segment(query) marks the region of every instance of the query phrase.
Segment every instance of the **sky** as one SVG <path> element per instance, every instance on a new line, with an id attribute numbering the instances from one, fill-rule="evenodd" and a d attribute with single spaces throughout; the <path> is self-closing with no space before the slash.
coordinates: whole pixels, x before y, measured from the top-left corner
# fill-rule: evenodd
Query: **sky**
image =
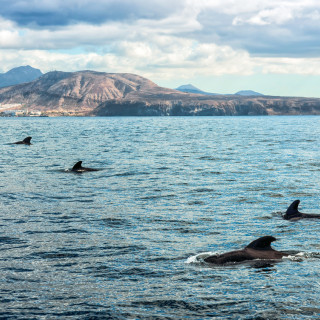
<path id="1" fill-rule="evenodd" d="M 66 71 L 93 70 L 105 72 L 135 73 L 151 80 L 162 87 L 174 88 L 186 84 L 191 84 L 205 91 L 216 93 L 234 93 L 240 90 L 252 90 L 268 95 L 320 97 L 320 1 L 314 0 L 125 0 L 0 0 L 0 74 L 15 67 L 29 65 L 45 73 L 53 70 Z"/>

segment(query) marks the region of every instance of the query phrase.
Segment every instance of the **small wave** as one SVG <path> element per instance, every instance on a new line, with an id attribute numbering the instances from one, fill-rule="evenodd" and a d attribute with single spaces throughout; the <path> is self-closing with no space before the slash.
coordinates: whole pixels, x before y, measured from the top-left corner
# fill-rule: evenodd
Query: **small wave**
<path id="1" fill-rule="evenodd" d="M 135 173 L 131 172 L 125 172 L 123 173 L 118 173 L 113 175 L 113 176 L 118 177 L 123 177 L 135 175 Z"/>
<path id="2" fill-rule="evenodd" d="M 110 227 L 115 227 L 130 226 L 130 222 L 128 220 L 119 218 L 104 218 L 100 220 L 106 225 Z"/>
<path id="3" fill-rule="evenodd" d="M 153 221 L 151 222 L 157 222 L 166 223 L 178 225 L 192 225 L 196 224 L 196 222 L 187 220 L 171 219 L 164 219 L 156 218 L 151 220 Z"/>
<path id="4" fill-rule="evenodd" d="M 132 267 L 134 268 L 127 268 L 123 270 L 120 271 L 120 274 L 124 276 L 128 276 L 132 277 L 132 276 L 151 277 L 164 277 L 165 275 L 165 273 L 157 271 L 152 270 L 148 270 L 143 268 Z"/>
<path id="5" fill-rule="evenodd" d="M 278 217 L 282 217 L 283 216 L 285 212 L 279 211 L 274 212 L 270 213 L 272 214 L 272 216 Z"/>
<path id="6" fill-rule="evenodd" d="M 316 195 L 317 194 L 313 194 L 304 192 L 292 192 L 288 194 L 292 197 L 315 197 Z"/>
<path id="7" fill-rule="evenodd" d="M 118 177 L 125 177 L 129 176 L 142 175 L 147 175 L 151 174 L 149 172 L 145 172 L 141 171 L 142 172 L 136 172 L 128 171 L 130 172 L 117 173 L 111 176 Z"/>
<path id="8" fill-rule="evenodd" d="M 216 252 L 203 252 L 205 253 L 200 253 L 190 257 L 184 262 L 187 264 L 200 264 L 204 263 L 204 259 L 212 255 L 218 255 L 218 253 Z"/>
<path id="9" fill-rule="evenodd" d="M 288 252 L 289 254 L 289 256 L 283 258 L 286 259 L 287 259 L 295 261 L 301 261 L 307 259 L 320 259 L 320 253 L 316 252 Z"/>
<path id="10" fill-rule="evenodd" d="M 190 201 L 189 200 L 188 205 L 203 205 L 206 203 L 204 201 L 200 201 L 196 200 L 194 201 Z"/>
<path id="11" fill-rule="evenodd" d="M 33 272 L 35 270 L 33 269 L 20 268 L 10 267 L 6 267 L 8 268 L 3 268 L 2 271 L 9 271 L 17 273 L 29 272 Z"/>
<path id="12" fill-rule="evenodd" d="M 44 230 L 30 230 L 23 232 L 26 234 L 31 234 L 29 235 L 38 234 L 42 234 L 49 233 L 47 234 L 53 233 L 51 234 L 70 233 L 74 233 L 78 234 L 88 233 L 88 231 L 82 229 L 70 228 L 71 229 L 57 230 L 50 230 L 52 231 Z"/>
<path id="13" fill-rule="evenodd" d="M 3 192 L 5 193 L 1 193 L 0 198 L 4 198 L 4 200 L 15 200 L 19 199 L 19 196 L 13 193 L 9 193 Z"/>
<path id="14" fill-rule="evenodd" d="M 283 257 L 283 260 L 297 261 L 300 262 L 304 260 L 306 258 L 308 258 L 308 254 L 307 254 L 303 252 L 299 252 L 295 254 L 290 254 L 289 256 Z"/>
<path id="15" fill-rule="evenodd" d="M 223 159 L 211 156 L 202 156 L 197 159 L 201 160 L 216 161 L 218 161 L 223 160 Z"/>
<path id="16" fill-rule="evenodd" d="M 199 230 L 195 229 L 180 228 L 174 229 L 172 229 L 182 234 L 199 234 Z M 167 229 L 168 231 L 171 229 Z M 165 228 L 164 230 L 166 230 Z"/>
<path id="17" fill-rule="evenodd" d="M 70 172 L 70 173 L 74 172 L 70 169 L 53 169 L 48 171 L 63 173 Z"/>
<path id="18" fill-rule="evenodd" d="M 195 302 L 188 302 L 183 300 L 179 300 L 171 299 L 173 300 L 163 299 L 156 299 L 158 300 L 138 301 L 134 301 L 129 304 L 131 305 L 124 304 L 125 307 L 130 306 L 138 307 L 143 305 L 144 309 L 157 307 L 158 308 L 165 309 L 176 310 L 177 314 L 175 315 L 174 319 L 181 319 L 181 314 L 186 314 L 184 313 L 189 312 L 194 315 L 193 318 L 195 317 L 198 319 L 208 318 L 207 313 L 210 312 L 219 306 L 230 306 L 235 304 L 232 300 L 232 302 L 214 303 L 207 305 L 200 304 Z M 168 318 L 161 317 L 157 318 L 152 319 L 173 319 L 172 317 Z M 203 317 L 203 311 L 207 316 Z M 190 318 L 189 316 L 185 316 L 185 318 Z M 202 316 L 198 316 L 201 314 Z"/>
<path id="19" fill-rule="evenodd" d="M 102 254 L 105 256 L 113 256 L 115 255 L 119 256 L 129 254 L 139 253 L 145 251 L 147 248 L 143 246 L 131 245 L 127 245 L 129 246 L 102 246 L 101 245 L 100 250 L 103 250 L 104 253 Z"/>
<path id="20" fill-rule="evenodd" d="M 263 196 L 265 196 L 273 198 L 283 198 L 284 196 L 283 194 L 279 193 L 262 193 Z"/>
<path id="21" fill-rule="evenodd" d="M 57 259 L 74 258 L 79 257 L 79 255 L 75 253 L 59 252 L 41 252 L 33 254 L 33 256 L 39 257 L 43 259 Z"/>
<path id="22" fill-rule="evenodd" d="M 221 175 L 225 173 L 224 172 L 216 171 L 210 171 L 209 174 L 217 175 Z"/>
<path id="23" fill-rule="evenodd" d="M 173 194 L 168 194 L 166 195 L 155 195 L 142 197 L 139 199 L 144 200 L 151 200 L 165 198 L 170 198 L 168 199 L 173 198 L 177 196 Z"/>
<path id="24" fill-rule="evenodd" d="M 0 237 L 0 244 L 23 244 L 27 242 L 24 240 L 22 240 L 18 238 L 9 237 L 3 236 L 5 237 Z"/>
<path id="25" fill-rule="evenodd" d="M 316 167 L 320 167 L 320 162 L 313 162 L 315 163 L 310 163 L 310 166 Z"/>
<path id="26" fill-rule="evenodd" d="M 191 190 L 198 193 L 203 193 L 216 191 L 214 189 L 210 188 L 199 188 Z"/>
<path id="27" fill-rule="evenodd" d="M 55 230 L 50 232 L 53 233 L 81 233 L 79 234 L 83 233 L 87 233 L 89 232 L 83 229 L 71 228 L 70 229 L 60 230 Z"/>
<path id="28" fill-rule="evenodd" d="M 260 220 L 269 220 L 273 218 L 270 216 L 260 216 L 253 219 Z"/>
<path id="29" fill-rule="evenodd" d="M 47 215 L 60 215 L 64 213 L 60 212 L 42 212 L 42 214 Z"/>

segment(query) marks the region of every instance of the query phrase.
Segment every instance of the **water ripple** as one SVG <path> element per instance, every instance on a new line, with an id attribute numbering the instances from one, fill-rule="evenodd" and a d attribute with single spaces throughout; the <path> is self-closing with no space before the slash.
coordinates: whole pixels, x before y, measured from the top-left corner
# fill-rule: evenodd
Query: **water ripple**
<path id="1" fill-rule="evenodd" d="M 318 319 L 320 312 L 319 293 L 320 223 L 311 220 L 292 222 L 283 220 L 282 216 L 292 200 L 301 199 L 301 212 L 319 213 L 320 147 L 320 117 L 222 117 L 42 118 L 1 118 L 0 132 L 4 141 L 14 141 L 13 137 L 33 135 L 34 144 L 26 149 L 12 145 L 1 144 L 0 242 L 2 279 L 0 283 L 0 319 L 198 319 Z M 242 248 L 261 235 L 273 235 L 279 240 L 272 244 L 276 250 L 289 252 L 290 256 L 279 261 L 262 261 L 212 268 L 198 257 L 209 252 L 225 252 Z M 103 170 L 84 174 L 71 174 L 70 165 L 81 160 Z M 196 262 L 187 264 L 191 256 Z"/>

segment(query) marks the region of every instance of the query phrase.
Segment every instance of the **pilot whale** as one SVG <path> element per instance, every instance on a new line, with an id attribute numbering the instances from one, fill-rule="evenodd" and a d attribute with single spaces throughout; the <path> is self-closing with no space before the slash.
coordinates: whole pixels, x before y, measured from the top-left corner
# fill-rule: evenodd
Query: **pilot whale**
<path id="1" fill-rule="evenodd" d="M 24 140 L 13 143 L 14 144 L 18 144 L 31 145 L 31 141 L 32 137 L 26 137 Z"/>
<path id="2" fill-rule="evenodd" d="M 320 219 L 320 214 L 308 214 L 299 212 L 298 208 L 300 201 L 301 200 L 295 200 L 288 208 L 283 218 L 287 220 L 292 220 L 292 221 L 301 219 L 306 218 L 311 218 Z"/>
<path id="3" fill-rule="evenodd" d="M 99 169 L 88 168 L 86 167 L 82 167 L 82 161 L 78 161 L 73 167 L 71 170 L 71 171 L 76 172 L 80 172 L 95 171 L 99 171 Z"/>
<path id="4" fill-rule="evenodd" d="M 210 256 L 204 259 L 205 262 L 218 265 L 222 265 L 227 263 L 238 262 L 242 262 L 256 259 L 269 260 L 279 260 L 283 257 L 288 255 L 286 253 L 274 250 L 271 246 L 271 242 L 276 241 L 276 238 L 272 236 L 264 236 L 252 242 L 243 249 L 215 255 Z"/>

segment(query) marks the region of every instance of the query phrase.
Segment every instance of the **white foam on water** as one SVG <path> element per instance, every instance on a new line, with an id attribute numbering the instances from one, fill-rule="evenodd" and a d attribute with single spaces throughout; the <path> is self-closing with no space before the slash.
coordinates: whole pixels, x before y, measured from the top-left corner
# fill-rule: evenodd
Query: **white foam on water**
<path id="1" fill-rule="evenodd" d="M 205 258 L 212 255 L 218 255 L 218 253 L 216 252 L 204 252 L 195 255 L 188 258 L 185 263 L 188 264 L 196 264 L 203 263 Z"/>

